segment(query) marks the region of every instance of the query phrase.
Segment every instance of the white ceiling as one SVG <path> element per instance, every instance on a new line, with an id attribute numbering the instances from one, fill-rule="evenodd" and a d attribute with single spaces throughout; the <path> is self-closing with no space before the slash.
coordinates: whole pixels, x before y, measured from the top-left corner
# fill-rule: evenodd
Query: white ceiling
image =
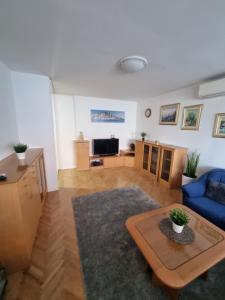
<path id="1" fill-rule="evenodd" d="M 219 0 L 86 0 L 0 0 L 0 59 L 13 70 L 47 75 L 52 78 L 56 92 L 80 95 L 102 97 L 126 99 L 145 98 L 180 88 L 205 79 L 225 72 L 225 0 Z M 133 74 L 124 74 L 119 71 L 116 64 L 118 59 L 127 55 L 139 55 L 144 56 L 149 60 L 150 64 L 148 68 L 142 72 Z"/>

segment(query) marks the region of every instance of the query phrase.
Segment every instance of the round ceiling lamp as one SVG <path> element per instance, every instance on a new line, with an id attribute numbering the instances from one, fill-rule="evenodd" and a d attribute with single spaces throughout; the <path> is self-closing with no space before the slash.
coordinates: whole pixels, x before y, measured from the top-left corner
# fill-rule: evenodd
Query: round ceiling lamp
<path id="1" fill-rule="evenodd" d="M 129 56 L 122 58 L 119 60 L 119 64 L 120 68 L 123 72 L 130 73 L 132 73 L 137 72 L 142 70 L 147 66 L 148 62 L 146 58 L 139 56 Z"/>

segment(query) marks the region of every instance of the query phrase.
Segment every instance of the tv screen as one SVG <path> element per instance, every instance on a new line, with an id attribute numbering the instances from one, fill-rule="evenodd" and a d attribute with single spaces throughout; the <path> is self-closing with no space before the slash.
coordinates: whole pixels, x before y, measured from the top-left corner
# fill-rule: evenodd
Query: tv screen
<path id="1" fill-rule="evenodd" d="M 96 155 L 106 156 L 107 155 L 114 155 L 118 154 L 119 150 L 119 139 L 113 138 L 111 139 L 93 139 L 93 154 Z"/>

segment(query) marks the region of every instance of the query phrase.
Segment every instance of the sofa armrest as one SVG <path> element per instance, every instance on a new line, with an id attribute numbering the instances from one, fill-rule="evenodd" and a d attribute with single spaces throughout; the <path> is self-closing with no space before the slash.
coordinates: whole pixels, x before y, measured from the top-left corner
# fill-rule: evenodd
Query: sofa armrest
<path id="1" fill-rule="evenodd" d="M 206 186 L 204 181 L 197 181 L 195 182 L 194 182 L 187 184 L 183 186 L 182 187 L 182 191 L 184 196 L 187 197 L 200 197 L 204 195 L 205 193 Z"/>

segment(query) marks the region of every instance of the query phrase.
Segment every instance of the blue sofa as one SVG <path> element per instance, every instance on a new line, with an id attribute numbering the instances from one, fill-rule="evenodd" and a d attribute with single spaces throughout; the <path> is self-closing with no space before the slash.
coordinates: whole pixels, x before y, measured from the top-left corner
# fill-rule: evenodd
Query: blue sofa
<path id="1" fill-rule="evenodd" d="M 202 175 L 197 181 L 182 186 L 183 198 L 183 204 L 187 206 L 216 225 L 224 230 L 225 230 L 225 205 L 206 197 L 205 192 L 206 194 L 206 188 L 209 180 L 225 183 L 225 169 L 214 169 Z"/>

